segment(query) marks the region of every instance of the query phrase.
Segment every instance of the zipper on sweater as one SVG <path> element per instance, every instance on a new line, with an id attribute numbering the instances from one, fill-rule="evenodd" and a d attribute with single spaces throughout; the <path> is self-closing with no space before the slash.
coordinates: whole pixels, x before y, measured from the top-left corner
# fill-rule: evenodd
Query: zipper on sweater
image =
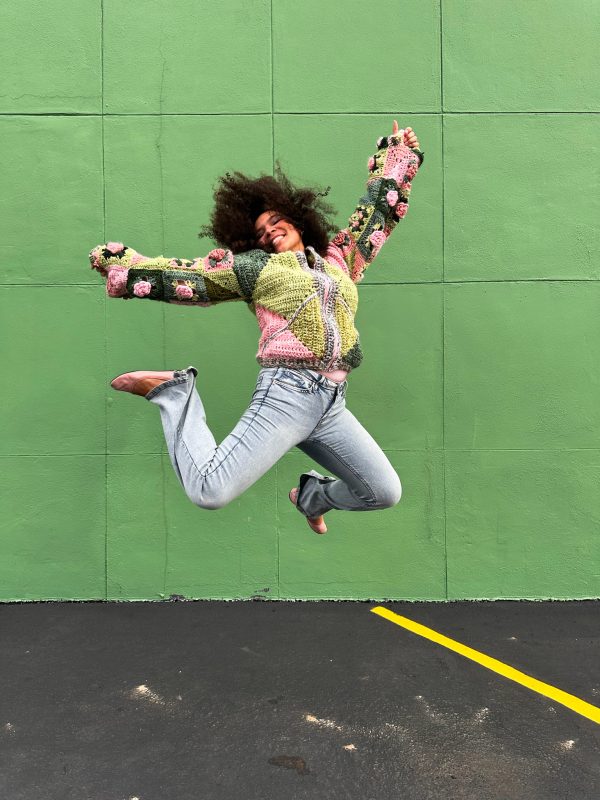
<path id="1" fill-rule="evenodd" d="M 327 330 L 327 324 L 331 332 L 332 344 L 332 352 L 330 360 L 326 364 L 326 369 L 331 369 L 335 361 L 338 359 L 340 350 L 340 336 L 333 312 L 335 301 L 335 290 L 333 279 L 323 273 L 323 279 L 325 284 L 324 289 L 323 310 L 324 308 L 323 321 Z M 331 295 L 334 298 L 331 304 L 331 311 L 329 308 L 329 299 Z"/>

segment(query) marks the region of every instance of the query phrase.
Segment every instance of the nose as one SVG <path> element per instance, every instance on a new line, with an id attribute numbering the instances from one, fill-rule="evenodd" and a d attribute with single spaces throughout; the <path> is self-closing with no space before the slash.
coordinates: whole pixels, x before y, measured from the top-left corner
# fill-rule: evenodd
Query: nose
<path id="1" fill-rule="evenodd" d="M 271 243 L 275 235 L 279 235 L 281 231 L 277 229 L 277 225 L 273 225 L 268 231 L 268 241 Z"/>

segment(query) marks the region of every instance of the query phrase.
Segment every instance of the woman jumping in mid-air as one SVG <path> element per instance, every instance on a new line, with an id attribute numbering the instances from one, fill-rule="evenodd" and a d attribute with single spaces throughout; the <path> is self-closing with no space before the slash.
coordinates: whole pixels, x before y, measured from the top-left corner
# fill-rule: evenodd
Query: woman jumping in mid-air
<path id="1" fill-rule="evenodd" d="M 256 359 L 261 366 L 249 406 L 230 434 L 218 446 L 206 422 L 205 411 L 195 386 L 197 369 L 128 372 L 112 380 L 113 389 L 140 395 L 159 407 L 170 459 L 189 500 L 205 509 L 220 509 L 248 489 L 295 445 L 336 477 L 324 476 L 313 470 L 303 474 L 288 496 L 316 533 L 328 531 L 322 515 L 332 509 L 364 512 L 397 505 L 402 493 L 400 479 L 378 444 L 346 407 L 347 374 L 360 365 L 363 356 L 354 322 L 358 301 L 357 284 L 400 219 L 407 214 L 411 183 L 424 158 L 412 128 L 400 130 L 395 119 L 392 134 L 377 139 L 377 152 L 369 158 L 366 190 L 343 230 L 337 231 L 328 218 L 335 210 L 321 198 L 325 193 L 292 185 L 277 163 L 276 178 L 266 175 L 253 179 L 239 172 L 220 177 L 210 224 L 201 230 L 221 246 L 204 257 L 189 260 L 163 257 L 149 258 L 118 241 L 98 245 L 89 254 L 91 265 L 104 276 L 109 297 L 150 299 L 191 306 L 207 306 L 242 299 L 256 317 L 261 333 Z"/>

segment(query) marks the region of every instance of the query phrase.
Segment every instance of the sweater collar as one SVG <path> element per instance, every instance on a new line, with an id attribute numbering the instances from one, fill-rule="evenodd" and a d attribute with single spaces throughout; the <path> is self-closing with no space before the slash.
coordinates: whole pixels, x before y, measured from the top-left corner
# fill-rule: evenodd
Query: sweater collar
<path id="1" fill-rule="evenodd" d="M 312 246 L 308 245 L 305 248 L 305 252 L 299 251 L 294 251 L 299 261 L 302 266 L 306 265 L 310 268 L 319 270 L 323 270 L 323 259 Z"/>

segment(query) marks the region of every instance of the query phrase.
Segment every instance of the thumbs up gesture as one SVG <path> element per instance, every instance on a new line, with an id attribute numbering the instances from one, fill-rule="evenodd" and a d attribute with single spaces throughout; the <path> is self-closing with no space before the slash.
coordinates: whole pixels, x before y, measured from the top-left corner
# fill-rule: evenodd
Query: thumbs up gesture
<path id="1" fill-rule="evenodd" d="M 408 147 L 420 149 L 418 140 L 412 128 L 408 127 L 404 129 L 404 137 L 403 141 Z M 393 125 L 392 135 L 398 135 L 399 130 L 397 120 L 394 120 Z"/>

